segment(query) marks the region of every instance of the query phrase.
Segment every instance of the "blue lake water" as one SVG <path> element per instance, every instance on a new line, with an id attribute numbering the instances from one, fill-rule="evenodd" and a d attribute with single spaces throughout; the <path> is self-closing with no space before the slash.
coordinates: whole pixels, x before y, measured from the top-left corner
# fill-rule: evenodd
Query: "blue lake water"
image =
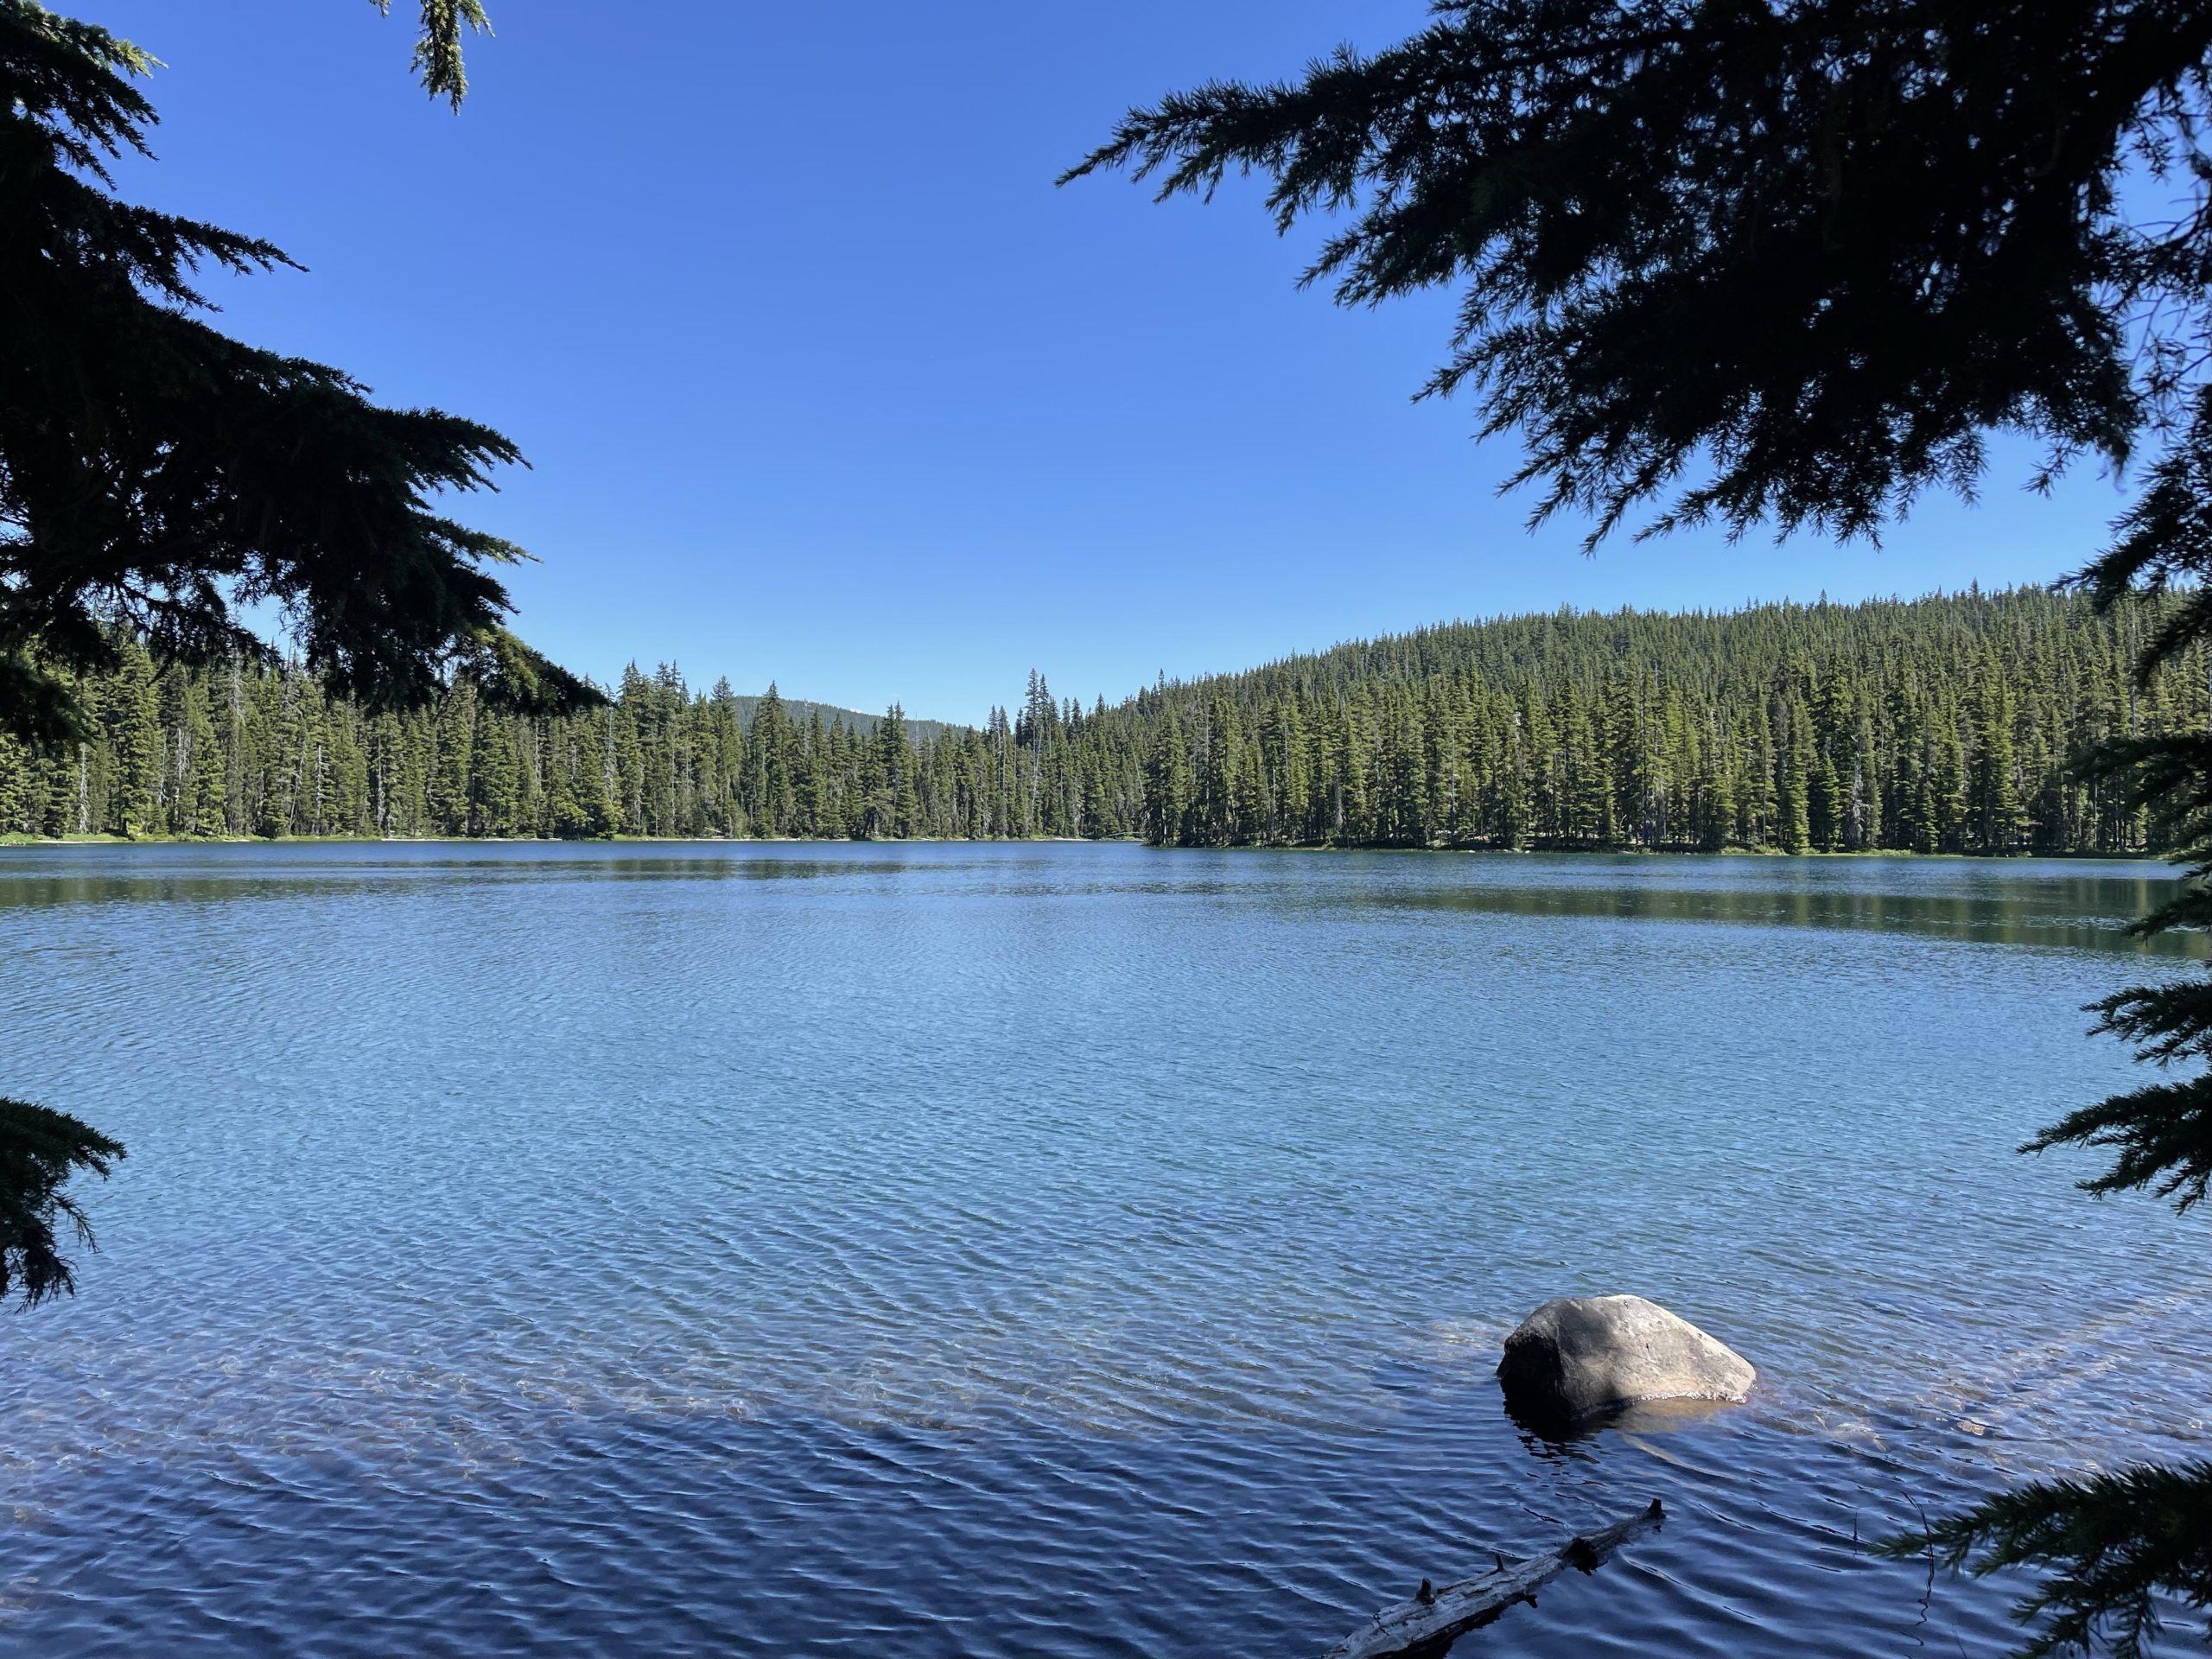
<path id="1" fill-rule="evenodd" d="M 1163 852 L 1128 846 L 300 846 L 0 850 L 0 1089 L 69 1109 L 128 1141 L 75 1301 L 0 1321 L 1 1649 L 43 1655 L 1319 1655 L 1388 1600 L 1663 1498 L 1666 1530 L 1463 1643 L 1460 1656 L 1999 1654 L 2015 1585 L 1966 1583 L 1868 1556 L 1865 1541 L 2012 1477 L 2207 1448 L 2212 1364 L 2212 1234 L 2146 1200 L 2083 1198 L 2088 1157 L 2012 1155 L 2033 1128 L 2132 1078 L 2079 1005 L 2203 950 L 2120 932 L 2165 885 L 2157 866 Z M 1492 1372 L 1503 1334 L 1550 1295 L 1619 1290 L 1656 1297 L 1743 1351 L 1762 1370 L 1751 1403 L 1700 1418 L 1635 1417 L 1563 1447 L 1524 1435 L 1504 1417 Z"/>

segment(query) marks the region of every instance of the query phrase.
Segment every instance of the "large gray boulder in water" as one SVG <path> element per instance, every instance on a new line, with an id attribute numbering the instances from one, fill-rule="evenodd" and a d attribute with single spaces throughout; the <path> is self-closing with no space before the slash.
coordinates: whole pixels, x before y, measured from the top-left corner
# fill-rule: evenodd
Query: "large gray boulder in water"
<path id="1" fill-rule="evenodd" d="M 1498 1371 L 1510 1409 L 1525 1419 L 1566 1423 L 1639 1401 L 1671 1399 L 1742 1402 L 1757 1376 L 1753 1367 L 1740 1356 L 1700 1329 L 1647 1299 L 1629 1295 L 1554 1300 L 1540 1308 L 1508 1337 Z"/>

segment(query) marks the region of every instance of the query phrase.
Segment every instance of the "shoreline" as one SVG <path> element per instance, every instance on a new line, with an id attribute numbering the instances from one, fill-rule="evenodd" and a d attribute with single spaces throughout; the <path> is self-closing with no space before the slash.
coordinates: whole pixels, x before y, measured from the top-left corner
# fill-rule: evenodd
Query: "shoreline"
<path id="1" fill-rule="evenodd" d="M 786 845 L 894 847 L 910 845 L 1022 846 L 1027 845 L 1153 845 L 1137 837 L 1034 836 L 1031 837 L 671 836 L 628 835 L 604 837 L 407 836 L 126 836 L 104 833 L 50 836 L 0 832 L 0 848 L 341 845 L 561 846 L 690 845 L 716 847 Z M 1904 848 L 1789 853 L 1769 848 L 1732 847 L 1720 849 L 1563 846 L 1512 849 L 1488 846 L 1287 843 L 1153 848 L 1161 852 L 1458 855 L 1512 857 L 1554 856 L 1856 860 L 1893 859 L 1983 863 L 2088 861 L 2171 864 L 2177 855 L 2163 852 L 2119 852 L 2093 849 L 2004 853 L 1919 852 Z"/>

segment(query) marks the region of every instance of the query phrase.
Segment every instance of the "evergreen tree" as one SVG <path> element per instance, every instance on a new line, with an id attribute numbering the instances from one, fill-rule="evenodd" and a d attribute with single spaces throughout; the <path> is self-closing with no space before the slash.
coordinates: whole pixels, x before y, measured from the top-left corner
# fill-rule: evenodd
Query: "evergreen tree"
<path id="1" fill-rule="evenodd" d="M 1783 852 L 1799 855 L 1811 850 L 1810 813 L 1811 734 L 1809 711 L 1802 698 L 1795 697 L 1779 707 L 1778 728 L 1782 734 L 1776 792 L 1777 809 L 1777 843 Z"/>
<path id="2" fill-rule="evenodd" d="M 117 835 L 132 838 L 157 830 L 157 793 L 161 779 L 162 734 L 154 665 L 149 654 L 133 640 L 118 646 L 116 671 L 104 683 L 99 701 L 105 746 L 112 757 L 104 828 Z"/>
<path id="3" fill-rule="evenodd" d="M 521 772 L 515 747 L 515 730 L 510 723 L 490 718 L 477 719 L 471 737 L 467 771 L 464 789 L 467 804 L 465 819 L 471 835 L 497 836 L 515 834 L 521 817 L 522 790 Z"/>
<path id="4" fill-rule="evenodd" d="M 212 329 L 192 279 L 195 266 L 250 273 L 286 262 L 271 244 L 118 200 L 109 167 L 126 151 L 145 154 L 153 108 L 130 81 L 155 67 L 152 57 L 102 29 L 60 17 L 29 0 L 0 0 L 0 145 L 12 159 L 0 173 L 0 215 L 15 232 L 0 244 L 0 290 L 10 295 L 0 368 L 0 715 L 16 734 L 59 741 L 85 735 L 88 719 L 65 670 L 118 666 L 118 624 L 167 657 L 266 651 L 233 613 L 230 595 L 242 588 L 278 602 L 296 620 L 302 656 L 340 691 L 378 702 L 422 701 L 459 671 L 516 706 L 575 707 L 588 690 L 503 631 L 507 595 L 486 568 L 519 556 L 519 549 L 435 513 L 427 503 L 438 491 L 484 486 L 491 468 L 518 458 L 511 442 L 489 429 L 437 412 L 381 410 L 343 372 L 246 346 Z"/>
<path id="5" fill-rule="evenodd" d="M 1192 779 L 1188 753 L 1176 711 L 1171 706 L 1154 730 L 1147 762 L 1143 818 L 1146 838 L 1154 845 L 1173 845 L 1182 842 L 1192 796 Z"/>
<path id="6" fill-rule="evenodd" d="M 1976 689 L 1974 757 L 1969 798 L 1976 850 L 1995 854 L 2013 851 L 2025 837 L 2026 824 L 2017 785 L 2012 703 L 2003 679 L 1993 673 L 1985 673 Z"/>
<path id="7" fill-rule="evenodd" d="M 893 702 L 878 727 L 874 743 L 879 778 L 879 814 L 868 833 L 904 839 L 914 832 L 915 803 L 912 784 L 913 758 L 902 709 Z"/>
<path id="8" fill-rule="evenodd" d="M 1205 197 L 1232 170 L 1268 175 L 1276 228 L 1341 213 L 1313 270 L 1352 305 L 1452 283 L 1462 289 L 1452 354 L 1427 390 L 1479 391 L 1487 432 L 1517 432 L 1541 518 L 1566 508 L 1590 515 L 1593 544 L 1641 512 L 1656 531 L 1703 523 L 1866 535 L 1931 487 L 1972 492 L 1993 428 L 2031 433 L 2063 463 L 2089 452 L 2117 467 L 2146 432 L 2168 444 L 2117 545 L 2086 575 L 2101 606 L 2126 612 L 2139 592 L 2190 586 L 2142 645 L 2143 701 L 2175 700 L 2161 671 L 2212 633 L 2212 8 L 2177 0 L 1707 3 L 1693 0 L 1439 0 L 1429 28 L 1371 59 L 1343 49 L 1291 83 L 1216 82 L 1133 111 L 1075 173 L 1122 167 Z M 1955 1562 L 2050 1568 L 2024 1613 L 2044 1620 L 2034 1650 L 2089 1647 L 2101 1633 L 2136 1653 L 2163 1592 L 2201 1609 L 2212 1600 L 2212 1464 L 2026 1487 L 1931 1530 Z M 1983 691 L 1972 731 L 1939 699 L 1908 815 L 1936 845 L 2006 851 L 2024 835 L 2017 731 L 2000 696 Z M 2212 738 L 2160 710 L 2143 737 L 2132 694 L 2120 741 L 2105 753 L 2120 810 L 2160 818 L 2164 839 L 2202 850 L 2198 887 L 2147 925 L 2212 922 Z M 2037 1144 L 2085 1141 L 2120 1154 L 2106 1184 L 2201 1198 L 2212 1157 L 2212 1075 L 2125 1096 L 2070 1117 Z M 2212 976 L 2181 989 L 2147 988 L 2107 1005 L 2110 1026 L 2160 1061 L 2212 1059 Z M 1815 747 L 1789 716 L 1770 732 L 1785 843 L 1809 838 Z M 1739 830 L 1758 828 L 1758 804 L 1738 802 Z"/>
<path id="9" fill-rule="evenodd" d="M 434 753 L 429 768 L 428 806 L 432 827 L 441 836 L 467 835 L 471 823 L 471 765 L 476 755 L 479 708 L 474 694 L 465 687 L 442 702 L 436 713 Z"/>
<path id="10" fill-rule="evenodd" d="M 2170 734 L 2204 717 L 2202 699 L 2120 693 L 2127 630 L 2083 599 L 2024 593 L 1851 607 L 1765 607 L 1730 616 L 1559 615 L 1422 631 L 1080 708 L 1038 695 L 976 730 L 884 716 L 795 719 L 782 696 L 694 692 L 674 669 L 626 672 L 616 699 L 588 715 L 544 718 L 501 709 L 459 681 L 429 710 L 367 709 L 300 669 L 239 659 L 207 670 L 173 664 L 150 681 L 151 658 L 127 640 L 116 670 L 77 677 L 99 730 L 60 754 L 0 747 L 0 827 L 40 834 L 118 829 L 135 812 L 143 834 L 611 836 L 1155 836 L 1162 805 L 1173 813 L 1171 841 L 1197 844 L 1813 849 L 2127 853 L 2158 849 L 2171 832 L 2079 765 L 2120 720 L 2145 735 Z"/>

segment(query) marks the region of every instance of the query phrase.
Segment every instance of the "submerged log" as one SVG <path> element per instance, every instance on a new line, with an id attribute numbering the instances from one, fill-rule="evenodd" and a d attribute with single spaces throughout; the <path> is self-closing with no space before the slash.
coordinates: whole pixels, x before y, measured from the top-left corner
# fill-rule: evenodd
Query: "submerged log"
<path id="1" fill-rule="evenodd" d="M 1628 1541 L 1659 1529 L 1665 1516 L 1661 1503 L 1656 1498 L 1645 1512 L 1573 1538 L 1556 1549 L 1513 1563 L 1500 1554 L 1494 1570 L 1435 1588 L 1425 1579 L 1415 1598 L 1384 1610 L 1368 1624 L 1332 1649 L 1326 1659 L 1381 1659 L 1387 1655 L 1438 1656 L 1460 1636 L 1494 1621 L 1515 1604 L 1524 1600 L 1534 1605 L 1537 1590 L 1570 1568 L 1589 1573 Z"/>

